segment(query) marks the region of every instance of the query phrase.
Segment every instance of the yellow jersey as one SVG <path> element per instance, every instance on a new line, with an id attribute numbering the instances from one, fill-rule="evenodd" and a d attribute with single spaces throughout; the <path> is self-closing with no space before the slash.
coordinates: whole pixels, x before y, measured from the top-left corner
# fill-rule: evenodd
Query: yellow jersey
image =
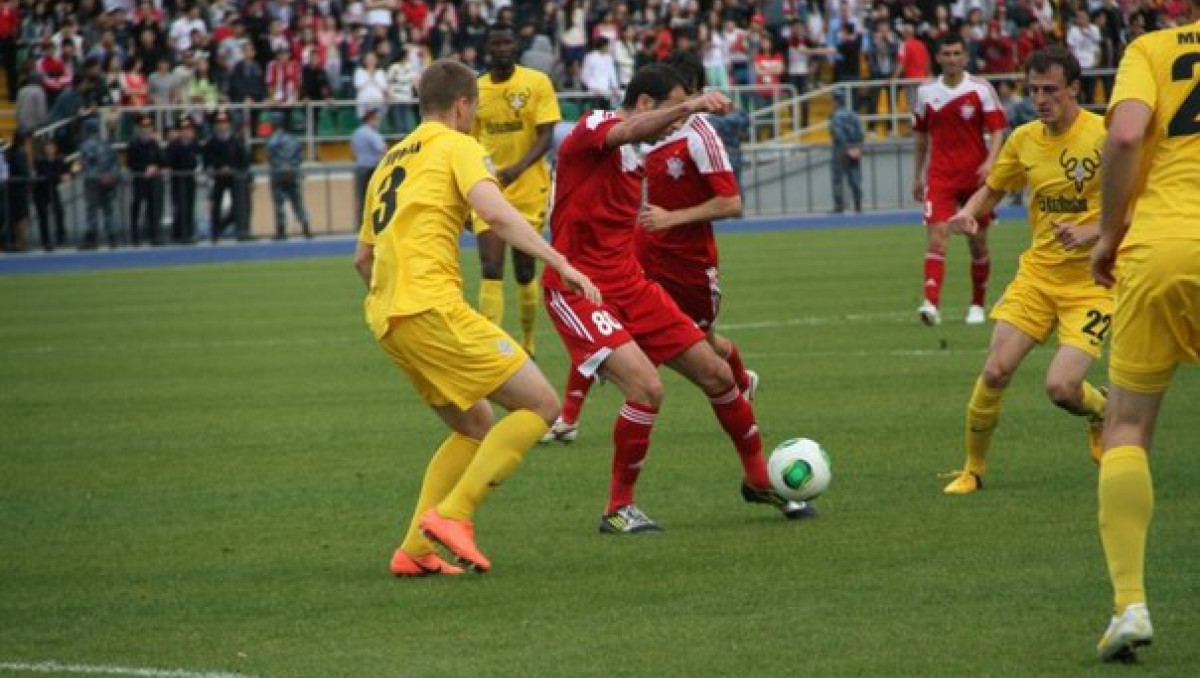
<path id="1" fill-rule="evenodd" d="M 1090 248 L 1067 250 L 1055 237 L 1054 221 L 1073 224 L 1098 223 L 1100 208 L 1100 161 L 1106 133 L 1103 117 L 1081 109 L 1070 128 L 1062 134 L 1052 135 L 1046 125 L 1038 119 L 1020 126 L 1007 139 L 986 180 L 987 185 L 995 191 L 1016 192 L 1026 185 L 1030 190 L 1028 214 L 1031 230 L 1031 245 L 1021 257 L 1021 265 L 1054 281 L 1070 282 L 1090 279 L 1089 266 Z"/>
<path id="2" fill-rule="evenodd" d="M 534 144 L 538 135 L 537 126 L 559 122 L 562 118 L 555 91 L 548 77 L 539 71 L 517 65 L 510 79 L 502 83 L 493 82 L 490 74 L 484 74 L 478 78 L 479 100 L 473 131 L 473 135 L 489 153 L 494 167 L 506 168 L 520 161 Z M 523 172 L 517 180 L 506 188 L 505 195 L 514 204 L 522 206 L 534 201 L 547 201 L 550 182 L 549 163 L 544 156 Z"/>
<path id="3" fill-rule="evenodd" d="M 1145 139 L 1135 198 L 1132 224 L 1121 248 L 1163 239 L 1200 238 L 1200 22 L 1143 35 L 1128 46 L 1121 61 L 1109 107 L 1109 115 L 1118 103 L 1128 100 L 1142 101 L 1153 111 L 1152 119 Z"/>
<path id="4" fill-rule="evenodd" d="M 385 336 L 392 317 L 413 315 L 450 302 L 461 301 L 463 281 L 459 262 L 459 238 L 470 209 L 466 196 L 479 181 L 494 180 L 484 149 L 474 139 L 437 122 L 424 122 L 389 150 L 375 170 L 368 185 L 359 240 L 374 247 L 374 265 L 365 307 L 367 322 L 377 338 Z"/>

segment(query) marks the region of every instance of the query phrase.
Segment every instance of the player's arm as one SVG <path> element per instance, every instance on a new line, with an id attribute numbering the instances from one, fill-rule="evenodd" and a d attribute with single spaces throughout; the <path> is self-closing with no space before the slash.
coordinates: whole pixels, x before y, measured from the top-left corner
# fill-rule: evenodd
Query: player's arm
<path id="1" fill-rule="evenodd" d="M 743 207 L 740 195 L 716 196 L 700 204 L 687 208 L 672 211 L 648 204 L 644 206 L 638 220 L 647 231 L 660 231 L 675 227 L 693 223 L 708 222 L 741 216 Z"/>
<path id="2" fill-rule="evenodd" d="M 1002 199 L 1005 193 L 992 187 L 985 183 L 970 197 L 965 205 L 947 222 L 952 231 L 969 235 L 975 234 L 978 229 L 977 219 L 992 212 Z"/>
<path id="3" fill-rule="evenodd" d="M 1143 101 L 1131 98 L 1120 101 L 1112 110 L 1109 127 L 1101 162 L 1101 213 L 1099 238 L 1092 252 L 1092 273 L 1097 283 L 1110 288 L 1114 282 L 1113 271 L 1117 250 L 1127 229 L 1127 216 L 1133 196 L 1137 174 L 1139 170 L 1146 131 L 1153 115 L 1152 109 Z"/>
<path id="4" fill-rule="evenodd" d="M 929 146 L 929 140 L 928 133 L 923 131 L 914 131 L 915 142 L 914 151 L 913 184 L 912 194 L 915 201 L 924 202 L 926 164 Z"/>
<path id="5" fill-rule="evenodd" d="M 553 140 L 554 123 L 537 125 L 537 139 L 523 157 L 511 166 L 498 169 L 495 174 L 502 186 L 507 186 L 514 182 L 530 167 L 540 160 L 549 150 Z"/>
<path id="6" fill-rule="evenodd" d="M 374 245 L 359 241 L 356 246 L 354 258 L 354 267 L 367 289 L 370 289 L 371 279 L 374 261 Z"/>
<path id="7" fill-rule="evenodd" d="M 1003 144 L 1005 136 L 1005 130 L 1002 128 L 991 130 L 988 134 L 988 155 L 984 162 L 977 170 L 977 176 L 980 181 L 985 181 L 988 174 L 992 167 L 995 163 Z"/>
<path id="8" fill-rule="evenodd" d="M 574 290 L 581 293 L 594 303 L 601 303 L 600 292 L 587 277 L 578 271 L 556 250 L 547 243 L 525 219 L 505 198 L 498 185 L 492 180 L 480 180 L 468 192 L 467 199 L 471 206 L 482 219 L 492 227 L 492 232 L 516 249 L 538 259 L 557 271 L 565 283 Z"/>
<path id="9" fill-rule="evenodd" d="M 660 137 L 664 131 L 674 123 L 692 114 L 701 113 L 726 114 L 732 107 L 730 100 L 719 92 L 709 92 L 675 105 L 634 114 L 609 128 L 605 138 L 605 147 L 616 148 L 622 145 L 650 141 Z"/>

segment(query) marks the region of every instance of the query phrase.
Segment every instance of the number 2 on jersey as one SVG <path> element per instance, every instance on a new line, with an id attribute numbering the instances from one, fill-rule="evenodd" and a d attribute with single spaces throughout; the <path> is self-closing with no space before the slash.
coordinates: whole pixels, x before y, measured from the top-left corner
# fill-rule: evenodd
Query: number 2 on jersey
<path id="1" fill-rule="evenodd" d="M 1196 83 L 1176 113 L 1171 119 L 1167 131 L 1167 137 L 1176 137 L 1200 133 L 1200 83 Z M 1172 65 L 1171 76 L 1173 82 L 1192 80 L 1196 65 L 1200 63 L 1200 52 L 1193 52 L 1182 55 L 1176 59 Z"/>
<path id="2" fill-rule="evenodd" d="M 395 214 L 397 207 L 397 193 L 400 186 L 406 178 L 406 173 L 403 167 L 397 166 L 384 179 L 378 189 L 378 198 L 379 204 L 372 214 L 372 225 L 375 233 L 378 234 L 388 226 Z"/>

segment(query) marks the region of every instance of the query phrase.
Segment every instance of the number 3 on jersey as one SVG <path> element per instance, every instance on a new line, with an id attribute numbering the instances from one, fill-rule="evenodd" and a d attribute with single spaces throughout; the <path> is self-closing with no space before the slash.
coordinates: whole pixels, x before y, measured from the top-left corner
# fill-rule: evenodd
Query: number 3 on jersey
<path id="1" fill-rule="evenodd" d="M 397 210 L 397 196 L 400 186 L 406 178 L 406 173 L 403 167 L 397 166 L 384 179 L 379 185 L 377 198 L 378 205 L 372 214 L 372 224 L 374 231 L 377 235 L 389 225 Z"/>
<path id="2" fill-rule="evenodd" d="M 623 326 L 607 311 L 601 310 L 597 310 L 592 313 L 591 318 L 594 326 L 599 333 L 605 336 L 609 336 L 616 330 L 623 329 Z"/>

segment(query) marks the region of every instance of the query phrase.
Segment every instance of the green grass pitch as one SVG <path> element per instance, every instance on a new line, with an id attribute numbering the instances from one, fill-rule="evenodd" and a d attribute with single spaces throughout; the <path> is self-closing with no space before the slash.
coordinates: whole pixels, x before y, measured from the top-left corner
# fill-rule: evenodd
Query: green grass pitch
<path id="1" fill-rule="evenodd" d="M 756 407 L 768 447 L 800 434 L 823 442 L 834 462 L 834 479 L 818 521 L 789 525 L 771 510 L 741 503 L 737 460 L 700 393 L 672 373 L 637 499 L 667 529 L 663 535 L 613 539 L 595 533 L 607 486 L 611 426 L 620 398 L 612 386 L 597 389 L 585 410 L 581 440 L 570 447 L 537 448 L 477 516 L 479 544 L 495 563 L 493 573 L 450 580 L 394 580 L 386 563 L 406 523 L 423 467 L 444 431 L 372 341 L 361 320 L 361 288 L 347 258 L 0 278 L 0 664 L 45 662 L 293 678 L 511 677 L 1186 676 L 1200 676 L 1200 469 L 1196 449 L 1200 379 L 1183 369 L 1168 397 L 1153 454 L 1158 508 L 1150 537 L 1148 587 L 1158 636 L 1138 668 L 1096 665 L 1093 646 L 1108 619 L 1109 590 L 1096 528 L 1095 469 L 1087 453 L 1084 422 L 1052 408 L 1041 389 L 1050 350 L 1035 351 L 1010 389 L 994 442 L 987 490 L 971 497 L 944 498 L 938 474 L 961 465 L 964 404 L 985 354 L 990 330 L 961 324 L 968 289 L 966 247 L 956 238 L 948 259 L 946 325 L 931 330 L 916 322 L 923 230 L 915 227 L 741 234 L 722 237 L 726 331 L 765 380 Z M 993 298 L 1012 275 L 1027 227 L 1011 221 L 994 228 Z M 544 315 L 539 322 L 539 362 L 558 388 L 565 372 L 563 349 Z M 477 272 L 474 251 L 464 253 L 465 270 Z M 515 297 L 509 296 L 509 327 L 515 327 Z M 33 675 L 0 667 L 0 676 Z"/>

